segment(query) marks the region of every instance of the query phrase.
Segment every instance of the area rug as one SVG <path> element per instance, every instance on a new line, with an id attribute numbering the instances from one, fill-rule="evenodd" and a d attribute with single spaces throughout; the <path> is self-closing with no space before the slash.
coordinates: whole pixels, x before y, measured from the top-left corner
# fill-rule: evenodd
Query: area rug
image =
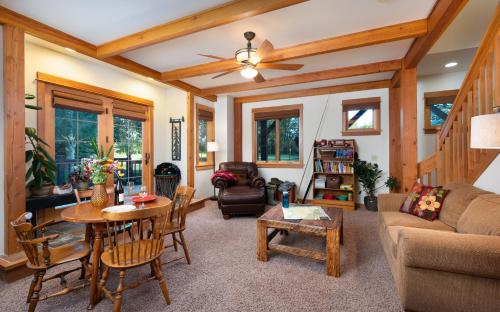
<path id="1" fill-rule="evenodd" d="M 377 214 L 363 209 L 344 213 L 344 244 L 341 248 L 341 276 L 337 278 L 326 276 L 324 262 L 282 254 L 271 254 L 268 262 L 259 262 L 256 258 L 256 217 L 235 217 L 225 221 L 214 202 L 207 202 L 207 207 L 188 214 L 186 236 L 192 261 L 190 266 L 183 259 L 169 264 L 163 267 L 173 303 L 167 306 L 155 281 L 124 293 L 121 311 L 326 311 L 403 311 L 397 297 L 396 289 L 377 234 Z M 0 305 L 2 312 L 27 310 L 25 299 L 31 278 L 29 277 L 10 284 L 0 283 Z M 61 297 L 52 298 L 39 304 L 36 311 L 86 311 L 88 292 L 87 288 Z M 284 239 L 289 244 L 316 249 L 321 249 L 322 239 L 294 235 L 278 236 L 274 239 Z M 149 267 L 128 271 L 126 281 L 131 281 L 149 273 Z M 112 305 L 109 300 L 102 300 L 93 311 L 112 311 Z M 58 281 L 53 281 L 43 286 L 45 290 L 53 291 L 58 288 Z M 116 285 L 118 275 L 114 271 L 107 285 L 112 288 Z M 164 260 L 178 257 L 181 253 L 176 254 L 169 248 Z M 69 275 L 67 279 L 76 280 L 78 275 Z"/>

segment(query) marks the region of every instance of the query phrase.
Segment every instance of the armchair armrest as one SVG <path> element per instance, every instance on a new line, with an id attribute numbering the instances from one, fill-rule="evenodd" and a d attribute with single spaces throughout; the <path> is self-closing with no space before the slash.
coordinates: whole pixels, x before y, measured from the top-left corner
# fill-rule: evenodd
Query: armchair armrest
<path id="1" fill-rule="evenodd" d="M 468 234 L 461 234 L 454 232 L 447 232 L 435 230 L 415 228 L 405 228 L 400 231 L 398 237 L 398 256 L 401 255 L 403 265 L 410 267 L 429 269 L 483 277 L 500 279 L 500 238 L 499 236 Z"/>
<path id="2" fill-rule="evenodd" d="M 407 195 L 399 193 L 390 193 L 388 194 L 379 194 L 378 197 L 378 208 L 379 212 L 390 211 L 394 211 L 394 212 L 398 211 L 405 200 L 407 196 Z"/>
<path id="3" fill-rule="evenodd" d="M 43 233 L 46 232 L 46 228 L 47 226 L 55 223 L 55 220 L 51 220 L 46 222 L 45 222 L 41 224 L 34 226 L 32 230 L 35 231 L 39 230 Z"/>
<path id="4" fill-rule="evenodd" d="M 251 178 L 251 186 L 256 188 L 260 188 L 265 187 L 265 179 L 261 177 L 255 177 Z"/>
<path id="5" fill-rule="evenodd" d="M 215 188 L 223 189 L 228 187 L 228 184 L 226 180 L 220 177 L 216 177 L 215 179 L 212 179 L 212 183 Z"/>

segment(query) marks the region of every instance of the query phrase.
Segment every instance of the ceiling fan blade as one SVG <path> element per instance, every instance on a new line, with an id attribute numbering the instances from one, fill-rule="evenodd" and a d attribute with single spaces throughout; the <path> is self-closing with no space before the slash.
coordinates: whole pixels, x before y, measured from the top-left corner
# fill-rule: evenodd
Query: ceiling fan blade
<path id="1" fill-rule="evenodd" d="M 240 67 L 236 68 L 235 68 L 231 70 L 227 71 L 212 77 L 212 79 L 214 79 L 224 76 L 233 72 L 241 70 L 240 69 Z"/>
<path id="2" fill-rule="evenodd" d="M 227 60 L 226 58 L 220 57 L 215 55 L 207 54 L 198 53 L 198 55 L 210 58 L 221 60 Z"/>
<path id="3" fill-rule="evenodd" d="M 258 57 L 262 60 L 263 60 L 270 54 L 271 54 L 274 49 L 273 45 L 267 40 L 265 40 L 257 50 L 256 53 Z"/>
<path id="4" fill-rule="evenodd" d="M 256 83 L 264 82 L 265 80 L 263 76 L 262 77 L 261 73 L 259 73 L 253 78 Z"/>
<path id="5" fill-rule="evenodd" d="M 304 65 L 302 64 L 287 64 L 269 63 L 259 63 L 256 68 L 267 69 L 286 70 L 297 70 L 301 69 Z"/>

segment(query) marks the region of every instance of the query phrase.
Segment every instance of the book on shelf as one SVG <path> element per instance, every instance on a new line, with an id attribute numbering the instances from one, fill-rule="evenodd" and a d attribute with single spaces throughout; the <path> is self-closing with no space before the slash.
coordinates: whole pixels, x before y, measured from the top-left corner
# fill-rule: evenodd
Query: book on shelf
<path id="1" fill-rule="evenodd" d="M 324 173 L 350 174 L 354 173 L 354 169 L 352 165 L 353 164 L 349 162 L 337 161 L 329 161 L 325 160 L 317 159 L 314 164 L 315 168 L 315 172 Z"/>

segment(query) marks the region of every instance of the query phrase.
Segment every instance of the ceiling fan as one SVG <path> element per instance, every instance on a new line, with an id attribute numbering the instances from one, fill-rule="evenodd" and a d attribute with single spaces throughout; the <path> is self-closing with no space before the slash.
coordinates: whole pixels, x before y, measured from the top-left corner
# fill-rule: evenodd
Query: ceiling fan
<path id="1" fill-rule="evenodd" d="M 267 40 L 264 41 L 258 49 L 252 47 L 251 40 L 255 39 L 255 33 L 250 31 L 244 33 L 244 36 L 247 41 L 247 46 L 236 51 L 234 60 L 208 54 L 199 54 L 199 55 L 215 59 L 227 61 L 228 60 L 233 60 L 237 66 L 233 69 L 224 72 L 211 78 L 213 79 L 218 78 L 233 72 L 240 71 L 240 74 L 245 78 L 250 79 L 254 79 L 255 82 L 261 82 L 265 81 L 264 77 L 259 73 L 258 69 L 295 70 L 302 68 L 304 64 L 287 64 L 267 63 L 263 60 L 273 52 L 274 48 L 272 44 Z"/>

